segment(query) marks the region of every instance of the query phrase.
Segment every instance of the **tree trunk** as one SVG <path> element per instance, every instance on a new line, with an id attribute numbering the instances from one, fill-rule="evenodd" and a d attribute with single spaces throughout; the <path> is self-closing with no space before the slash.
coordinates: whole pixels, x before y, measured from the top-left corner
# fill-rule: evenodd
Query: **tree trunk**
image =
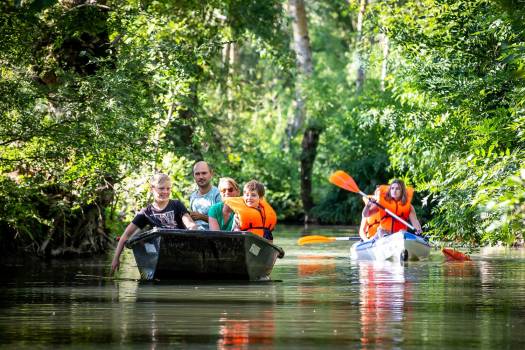
<path id="1" fill-rule="evenodd" d="M 357 28 L 356 53 L 357 76 L 356 77 L 356 92 L 359 93 L 364 85 L 365 77 L 365 69 L 364 65 L 362 44 L 363 40 L 363 25 L 364 17 L 368 3 L 368 0 L 360 0 L 360 7 L 358 15 Z"/>
<path id="2" fill-rule="evenodd" d="M 227 81 L 227 90 L 226 92 L 228 109 L 227 116 L 229 121 L 233 121 L 236 108 L 235 98 L 234 93 L 234 77 L 236 77 L 239 72 L 239 64 L 240 58 L 238 44 L 232 41 L 229 46 L 229 50 L 228 54 L 229 58 L 228 61 L 229 61 Z"/>
<path id="3" fill-rule="evenodd" d="M 381 72 L 380 81 L 380 85 L 381 91 L 385 91 L 385 81 L 387 73 L 388 64 L 389 48 L 389 40 L 387 35 L 383 33 L 383 34 L 380 35 L 380 43 L 382 47 L 382 54 L 383 52 L 382 59 Z"/>
<path id="4" fill-rule="evenodd" d="M 114 181 L 109 177 L 105 179 L 105 183 L 98 188 L 96 192 L 96 199 L 93 203 L 83 206 L 81 210 L 71 211 L 63 211 L 55 213 L 51 219 L 53 222 L 53 226 L 48 232 L 47 238 L 40 244 L 36 253 L 40 256 L 48 256 L 57 257 L 87 255 L 99 254 L 107 250 L 113 243 L 110 238 L 106 233 L 104 209 L 108 207 L 113 200 L 114 194 Z M 60 206 L 59 202 L 69 194 L 58 191 L 54 196 L 48 193 L 50 200 L 50 206 L 55 207 Z M 51 186 L 50 191 L 57 190 Z"/>
<path id="5" fill-rule="evenodd" d="M 230 69 L 230 50 L 231 42 L 227 42 L 224 46 L 222 52 L 222 68 L 221 73 L 222 77 L 219 81 L 218 88 L 218 92 L 223 96 L 228 94 L 230 75 L 229 77 Z"/>
<path id="6" fill-rule="evenodd" d="M 305 101 L 304 82 L 312 75 L 313 69 L 311 50 L 308 31 L 305 5 L 304 0 L 289 0 L 288 5 L 289 13 L 293 20 L 292 24 L 294 48 L 296 55 L 298 74 L 296 82 L 295 101 L 295 114 L 289 119 L 286 131 L 286 140 L 285 144 L 289 144 L 291 139 L 299 132 L 307 117 L 307 113 Z"/>
<path id="7" fill-rule="evenodd" d="M 317 148 L 321 132 L 320 128 L 313 126 L 308 126 L 303 134 L 301 158 L 300 165 L 301 163 L 301 197 L 305 214 L 304 221 L 305 224 L 312 221 L 311 214 L 310 214 L 314 204 L 312 193 L 312 177 L 314 164 L 317 153 Z"/>
<path id="8" fill-rule="evenodd" d="M 309 38 L 305 5 L 304 0 L 289 0 L 289 13 L 293 20 L 292 29 L 293 27 L 294 47 L 297 60 L 298 76 L 296 81 L 295 102 L 295 113 L 288 123 L 285 137 L 288 145 L 291 143 L 291 139 L 296 135 L 303 126 L 307 120 L 306 95 L 304 87 L 307 80 L 312 76 L 313 70 L 312 56 Z M 305 224 L 311 220 L 311 210 L 314 206 L 312 194 L 312 175 L 315 158 L 316 158 L 318 141 L 321 129 L 312 125 L 314 125 L 311 120 L 303 134 L 303 139 L 301 144 L 300 169 L 301 177 L 300 182 Z"/>

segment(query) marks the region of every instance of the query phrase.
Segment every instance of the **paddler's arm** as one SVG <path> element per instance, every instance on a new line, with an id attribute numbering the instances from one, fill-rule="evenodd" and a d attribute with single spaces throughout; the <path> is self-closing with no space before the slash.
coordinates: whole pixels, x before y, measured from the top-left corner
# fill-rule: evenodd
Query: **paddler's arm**
<path id="1" fill-rule="evenodd" d="M 110 274 L 113 275 L 114 272 L 119 269 L 120 263 L 120 256 L 124 247 L 125 243 L 132 234 L 136 232 L 139 228 L 139 227 L 132 223 L 130 223 L 126 228 L 123 233 L 118 242 L 112 262 L 111 266 L 111 270 Z"/>
<path id="2" fill-rule="evenodd" d="M 363 210 L 362 215 L 364 217 L 368 217 L 376 213 L 379 209 L 375 204 L 375 200 L 366 198 L 367 203 Z"/>
<path id="3" fill-rule="evenodd" d="M 366 221 L 366 217 L 362 216 L 362 218 L 359 230 L 359 235 L 362 241 L 367 241 L 368 239 L 368 238 L 365 231 Z"/>
<path id="4" fill-rule="evenodd" d="M 182 216 L 182 220 L 187 229 L 192 230 L 198 230 L 199 228 L 199 226 L 195 223 L 190 215 L 190 214 L 187 213 Z"/>
<path id="5" fill-rule="evenodd" d="M 412 224 L 416 230 L 417 235 L 422 233 L 422 228 L 420 223 L 417 217 L 415 210 L 413 206 L 411 206 L 411 213 L 410 211 L 409 219 Z"/>

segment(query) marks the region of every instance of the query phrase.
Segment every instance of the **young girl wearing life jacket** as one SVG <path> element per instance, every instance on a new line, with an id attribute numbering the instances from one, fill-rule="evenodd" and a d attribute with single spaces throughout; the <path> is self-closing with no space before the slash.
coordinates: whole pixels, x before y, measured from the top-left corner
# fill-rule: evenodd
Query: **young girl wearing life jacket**
<path id="1" fill-rule="evenodd" d="M 359 235 L 362 241 L 366 241 L 374 237 L 379 227 L 381 220 L 381 214 L 378 210 L 377 212 L 367 217 L 363 215 L 362 216 L 361 222 L 359 230 Z M 374 196 L 373 195 L 368 195 L 367 197 L 363 197 L 363 201 L 364 201 L 366 206 Z"/>
<path id="2" fill-rule="evenodd" d="M 402 180 L 397 179 L 392 181 L 390 185 L 383 185 L 379 186 L 374 195 L 374 200 L 369 200 L 363 211 L 363 217 L 367 218 L 378 214 L 380 222 L 377 231 L 378 237 L 400 231 L 407 230 L 407 226 L 395 218 L 389 215 L 381 206 L 389 210 L 404 220 L 409 222 L 415 227 L 417 235 L 422 232 L 421 226 L 411 202 L 413 197 L 414 190 L 410 187 L 407 188 Z"/>

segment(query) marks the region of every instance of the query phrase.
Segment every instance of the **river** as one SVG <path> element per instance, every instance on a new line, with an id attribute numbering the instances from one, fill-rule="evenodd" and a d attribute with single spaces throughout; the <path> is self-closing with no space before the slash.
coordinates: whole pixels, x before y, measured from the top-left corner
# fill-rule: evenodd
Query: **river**
<path id="1" fill-rule="evenodd" d="M 89 259 L 42 261 L 29 259 L 2 264 L 0 282 L 0 349 L 39 348 L 72 349 L 155 349 L 178 348 L 221 349 L 317 349 L 338 348 L 361 349 L 525 349 L 525 249 L 485 248 L 472 253 L 473 262 L 446 262 L 438 250 L 433 251 L 427 261 L 400 263 L 353 262 L 349 258 L 349 241 L 298 247 L 299 228 L 285 227 L 275 234 L 275 243 L 286 251 L 285 257 L 277 261 L 269 282 L 140 282 L 130 251 L 125 253 L 120 274 L 116 280 L 107 276 L 111 255 Z M 348 235 L 350 230 L 334 228 L 312 228 L 313 233 L 328 235 Z"/>

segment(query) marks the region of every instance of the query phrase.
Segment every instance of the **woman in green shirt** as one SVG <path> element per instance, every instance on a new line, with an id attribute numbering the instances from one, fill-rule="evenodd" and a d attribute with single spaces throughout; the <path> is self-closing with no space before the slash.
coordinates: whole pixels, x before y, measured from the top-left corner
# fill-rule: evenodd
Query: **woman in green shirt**
<path id="1" fill-rule="evenodd" d="M 234 213 L 228 206 L 221 202 L 211 206 L 208 212 L 209 220 L 209 230 L 214 231 L 220 230 L 223 231 L 231 231 L 234 223 Z M 222 198 L 231 197 L 236 197 L 240 196 L 240 188 L 234 179 L 226 177 L 219 179 L 219 183 L 218 187 Z"/>

